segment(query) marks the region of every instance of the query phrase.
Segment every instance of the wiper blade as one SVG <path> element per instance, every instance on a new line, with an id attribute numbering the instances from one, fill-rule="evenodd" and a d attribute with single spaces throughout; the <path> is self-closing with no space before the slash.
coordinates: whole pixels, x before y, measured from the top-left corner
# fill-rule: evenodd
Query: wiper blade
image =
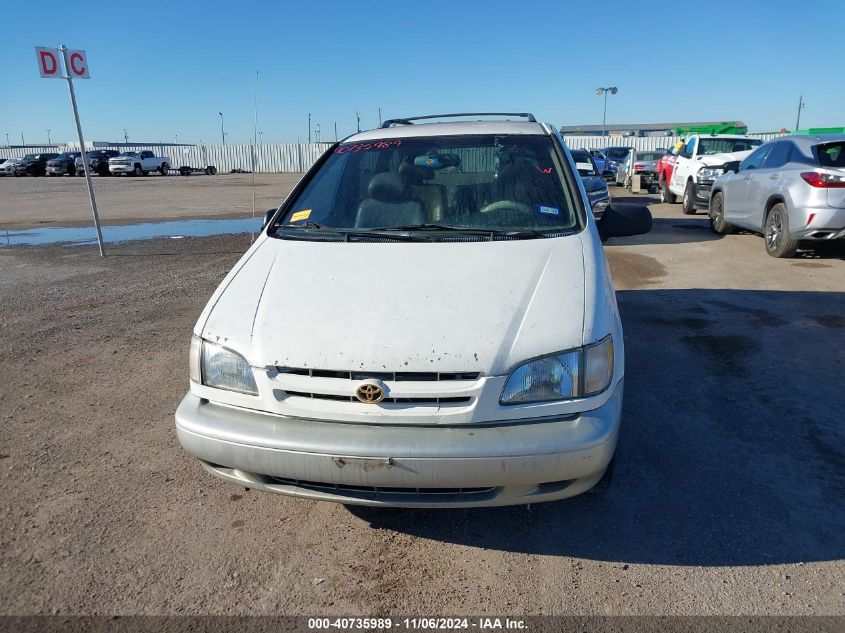
<path id="1" fill-rule="evenodd" d="M 314 222 L 307 221 L 309 222 L 297 223 L 293 224 L 293 223 L 277 225 L 275 228 L 280 229 L 303 229 L 301 228 L 312 230 L 338 230 L 333 227 L 328 226 Z"/>
<path id="2" fill-rule="evenodd" d="M 397 239 L 404 238 L 409 241 L 423 241 L 408 231 L 393 232 L 388 230 L 376 228 L 350 228 L 332 227 L 313 222 L 304 222 L 293 224 L 284 224 L 276 226 L 276 230 L 283 229 L 300 229 L 330 233 L 342 236 L 346 241 L 350 237 L 385 237 L 393 239 Z"/>
<path id="3" fill-rule="evenodd" d="M 493 237 L 518 237 L 523 238 L 538 237 L 542 236 L 542 232 L 535 229 L 505 229 L 455 226 L 432 223 L 423 223 L 425 224 L 398 226 L 399 227 L 382 227 L 377 230 L 384 231 L 417 231 L 459 232 L 471 235 L 477 235 Z"/>

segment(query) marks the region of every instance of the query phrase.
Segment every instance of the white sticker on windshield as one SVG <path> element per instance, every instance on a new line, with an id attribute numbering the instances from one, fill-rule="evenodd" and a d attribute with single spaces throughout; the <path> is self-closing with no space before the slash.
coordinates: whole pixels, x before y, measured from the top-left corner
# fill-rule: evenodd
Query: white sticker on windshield
<path id="1" fill-rule="evenodd" d="M 592 165 L 589 163 L 576 163 L 576 169 L 581 170 L 592 171 Z"/>
<path id="2" fill-rule="evenodd" d="M 542 214 L 555 215 L 560 215 L 560 211 L 559 208 L 552 207 L 539 205 L 538 212 Z"/>

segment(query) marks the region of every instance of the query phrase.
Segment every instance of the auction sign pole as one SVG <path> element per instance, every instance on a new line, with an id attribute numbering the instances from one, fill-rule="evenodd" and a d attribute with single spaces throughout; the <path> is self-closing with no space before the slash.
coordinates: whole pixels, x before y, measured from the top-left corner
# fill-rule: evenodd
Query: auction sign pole
<path id="1" fill-rule="evenodd" d="M 105 252 L 89 164 L 79 117 L 73 84 L 73 79 L 90 79 L 86 52 L 82 50 L 68 50 L 63 43 L 59 49 L 35 47 L 41 78 L 65 78 L 68 83 L 69 93 L 76 125 L 81 154 L 96 231 L 100 255 L 104 257 Z M 60 75 L 60 67 L 59 60 L 60 52 L 64 66 L 64 75 Z"/>

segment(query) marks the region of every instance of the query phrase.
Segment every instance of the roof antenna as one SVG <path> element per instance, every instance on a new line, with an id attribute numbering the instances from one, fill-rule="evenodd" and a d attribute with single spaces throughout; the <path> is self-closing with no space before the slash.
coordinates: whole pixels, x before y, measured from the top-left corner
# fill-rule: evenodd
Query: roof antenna
<path id="1" fill-rule="evenodd" d="M 259 71 L 256 69 L 256 77 L 254 101 L 254 125 L 252 141 L 252 212 L 251 235 L 251 244 L 255 241 L 256 235 L 255 230 L 256 208 L 256 193 L 255 195 L 256 184 L 255 180 L 256 176 L 256 147 L 257 129 L 258 107 Z"/>

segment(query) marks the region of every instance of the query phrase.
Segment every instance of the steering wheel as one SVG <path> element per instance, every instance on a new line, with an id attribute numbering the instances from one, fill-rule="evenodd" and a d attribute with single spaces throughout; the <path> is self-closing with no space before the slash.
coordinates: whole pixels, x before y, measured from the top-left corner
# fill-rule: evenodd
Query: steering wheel
<path id="1" fill-rule="evenodd" d="M 486 205 L 480 209 L 479 213 L 486 213 L 505 210 L 513 210 L 521 213 L 532 214 L 531 208 L 526 204 L 509 200 L 502 200 Z"/>

